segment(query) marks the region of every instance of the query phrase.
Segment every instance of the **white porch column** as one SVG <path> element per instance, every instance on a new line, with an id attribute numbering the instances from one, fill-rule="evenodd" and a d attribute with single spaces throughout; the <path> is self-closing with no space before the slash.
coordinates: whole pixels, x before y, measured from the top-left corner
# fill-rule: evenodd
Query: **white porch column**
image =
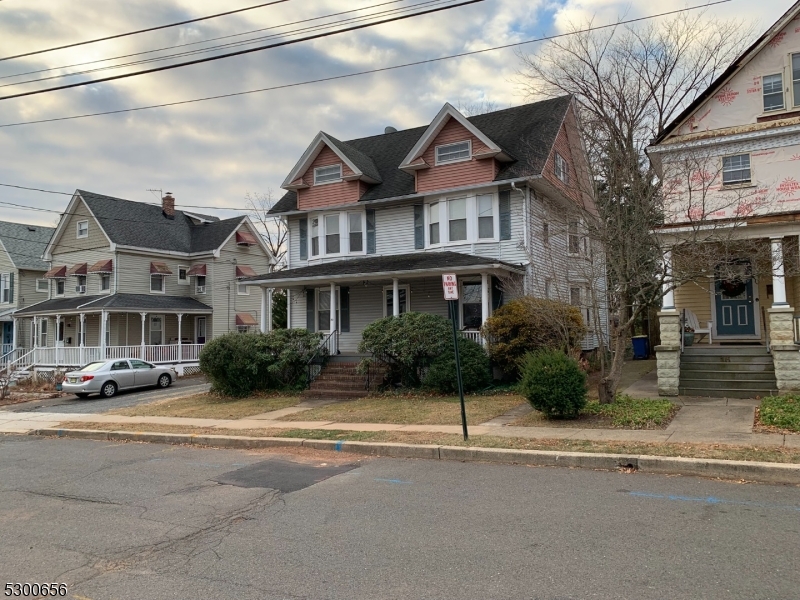
<path id="1" fill-rule="evenodd" d="M 292 303 L 291 300 L 291 293 L 289 289 L 286 289 L 286 300 L 287 322 L 287 329 L 292 329 L 292 324 L 291 317 L 292 319 L 291 308 Z"/>
<path id="2" fill-rule="evenodd" d="M 336 287 L 335 283 L 330 283 L 330 331 L 332 332 L 338 329 L 338 323 L 336 317 L 337 304 L 336 297 Z"/>
<path id="3" fill-rule="evenodd" d="M 182 325 L 182 320 L 183 314 L 178 312 L 177 316 L 178 324 L 178 362 L 182 362 L 182 337 L 181 333 Z"/>
<path id="4" fill-rule="evenodd" d="M 268 330 L 268 304 L 269 300 L 268 295 L 268 288 L 262 287 L 261 290 L 261 300 L 260 331 L 265 334 Z"/>
<path id="5" fill-rule="evenodd" d="M 674 291 L 671 279 L 672 273 L 672 254 L 671 250 L 665 251 L 663 261 L 665 273 L 665 279 L 663 284 L 662 311 L 676 311 L 674 300 Z"/>
<path id="6" fill-rule="evenodd" d="M 34 349 L 38 347 L 39 337 L 39 317 L 34 315 L 33 320 L 33 347 Z"/>
<path id="7" fill-rule="evenodd" d="M 489 281 L 488 283 L 489 277 L 487 273 L 481 273 L 481 295 L 482 317 L 481 324 L 483 325 L 490 316 Z"/>
<path id="8" fill-rule="evenodd" d="M 79 358 L 81 365 L 85 365 L 85 313 L 81 313 L 79 316 L 79 332 L 78 336 L 79 342 Z"/>
<path id="9" fill-rule="evenodd" d="M 782 242 L 782 238 L 771 238 L 772 272 L 773 298 L 773 307 L 780 306 L 788 306 L 787 302 L 784 271 L 784 264 Z"/>
<path id="10" fill-rule="evenodd" d="M 12 317 L 12 322 L 13 326 L 12 331 L 12 350 L 16 350 L 18 343 L 18 321 L 16 317 Z"/>
<path id="11" fill-rule="evenodd" d="M 55 364 L 57 368 L 59 365 L 59 340 L 60 322 L 61 318 L 60 314 L 56 314 L 55 333 Z"/>
<path id="12" fill-rule="evenodd" d="M 400 314 L 400 310 L 399 287 L 399 279 L 394 277 L 392 281 L 393 297 L 393 316 L 398 317 Z"/>
<path id="13" fill-rule="evenodd" d="M 140 312 L 141 320 L 141 327 L 140 350 L 141 356 L 140 354 L 140 359 L 144 360 L 145 354 L 145 329 L 146 317 L 148 313 L 144 312 Z"/>
<path id="14" fill-rule="evenodd" d="M 273 305 L 274 295 L 275 289 L 270 287 L 267 302 L 267 331 L 270 332 L 273 330 Z"/>
<path id="15" fill-rule="evenodd" d="M 106 356 L 107 350 L 106 341 L 107 319 L 107 315 L 106 311 L 101 311 L 100 317 L 101 319 L 100 335 L 101 337 L 100 343 L 101 349 L 101 360 L 104 360 L 108 357 Z"/>

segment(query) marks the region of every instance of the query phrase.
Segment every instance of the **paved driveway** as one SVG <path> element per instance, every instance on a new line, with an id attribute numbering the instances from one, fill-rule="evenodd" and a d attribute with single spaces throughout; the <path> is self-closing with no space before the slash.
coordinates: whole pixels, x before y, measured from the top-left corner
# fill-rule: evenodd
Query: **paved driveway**
<path id="1" fill-rule="evenodd" d="M 98 413 L 155 401 L 160 398 L 181 394 L 200 393 L 208 390 L 210 386 L 203 378 L 195 377 L 177 379 L 168 389 L 149 389 L 121 392 L 116 396 L 110 399 L 105 399 L 98 396 L 92 396 L 86 399 L 79 399 L 73 395 L 58 398 L 39 400 L 2 407 L 0 410 L 12 412 L 45 412 L 52 413 L 81 414 Z"/>

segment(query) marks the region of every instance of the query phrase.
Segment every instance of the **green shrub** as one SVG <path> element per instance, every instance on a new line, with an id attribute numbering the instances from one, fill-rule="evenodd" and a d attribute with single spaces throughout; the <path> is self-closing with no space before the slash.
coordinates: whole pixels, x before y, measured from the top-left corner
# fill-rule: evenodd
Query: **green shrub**
<path id="1" fill-rule="evenodd" d="M 482 333 L 489 342 L 487 349 L 492 362 L 500 367 L 508 378 L 514 380 L 519 378 L 521 364 L 527 354 L 542 349 L 550 349 L 566 351 L 579 349 L 580 343 L 587 331 L 578 308 L 561 302 L 527 296 L 513 300 L 496 310 L 483 326 Z"/>
<path id="2" fill-rule="evenodd" d="M 266 334 L 258 333 L 241 334 L 234 332 L 213 339 L 204 346 L 199 358 L 200 368 L 212 384 L 212 390 L 223 395 L 237 397 L 245 396 L 257 390 L 281 389 L 304 385 L 306 364 L 314 354 L 321 338 L 320 334 L 311 333 L 303 329 L 281 329 Z"/>
<path id="3" fill-rule="evenodd" d="M 486 388 L 491 382 L 490 362 L 488 356 L 480 344 L 462 337 L 459 341 L 459 349 L 462 378 L 464 392 L 478 391 Z M 447 350 L 434 359 L 424 380 L 424 385 L 437 390 L 442 393 L 453 393 L 458 391 L 457 384 L 454 350 L 452 340 Z"/>
<path id="4" fill-rule="evenodd" d="M 359 348 L 359 352 L 372 354 L 371 362 L 386 365 L 390 381 L 398 381 L 409 387 L 416 387 L 420 385 L 422 372 L 430 365 L 436 357 L 445 352 L 452 337 L 452 326 L 448 320 L 439 316 L 427 313 L 407 312 L 396 317 L 392 316 L 381 319 L 370 324 L 364 330 Z"/>
<path id="5" fill-rule="evenodd" d="M 761 424 L 799 432 L 800 432 L 800 395 L 790 394 L 786 395 L 765 397 L 761 403 L 759 412 Z"/>
<path id="6" fill-rule="evenodd" d="M 587 402 L 586 375 L 575 360 L 556 350 L 540 350 L 527 356 L 522 367 L 522 378 L 519 386 L 520 392 L 536 410 L 543 412 L 548 418 L 576 418 Z"/>

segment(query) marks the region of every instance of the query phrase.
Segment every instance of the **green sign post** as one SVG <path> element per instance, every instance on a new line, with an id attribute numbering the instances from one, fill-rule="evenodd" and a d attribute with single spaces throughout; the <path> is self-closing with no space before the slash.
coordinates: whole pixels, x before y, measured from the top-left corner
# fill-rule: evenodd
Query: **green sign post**
<path id="1" fill-rule="evenodd" d="M 454 273 L 443 274 L 443 283 L 445 299 L 448 300 L 451 323 L 452 321 L 457 384 L 460 401 L 462 425 L 464 440 L 468 440 L 468 432 L 463 387 L 459 351 L 459 342 L 457 329 L 458 309 L 458 287 L 457 278 Z"/>

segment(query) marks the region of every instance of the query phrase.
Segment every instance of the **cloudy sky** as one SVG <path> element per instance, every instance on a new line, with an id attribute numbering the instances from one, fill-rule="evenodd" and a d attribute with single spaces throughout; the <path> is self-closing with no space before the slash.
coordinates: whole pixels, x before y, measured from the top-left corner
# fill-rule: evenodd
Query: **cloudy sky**
<path id="1" fill-rule="evenodd" d="M 514 77 L 519 62 L 512 49 L 353 78 L 186 105 L 67 121 L 0 128 L 0 183 L 69 192 L 79 188 L 144 202 L 158 200 L 147 188 L 172 191 L 178 204 L 241 208 L 247 193 L 281 193 L 280 183 L 319 129 L 345 140 L 381 133 L 388 124 L 400 129 L 427 124 L 446 101 L 460 106 L 490 101 L 500 108 L 525 103 Z M 594 17 L 597 24 L 695 5 L 681 0 L 619 2 L 614 0 L 486 0 L 477 4 L 285 47 L 160 73 L 0 102 L 0 125 L 163 103 L 280 85 L 389 66 L 530 39 L 565 30 L 568 24 Z M 123 3 L 104 0 L 0 0 L 0 58 L 37 50 L 193 18 L 257 4 L 260 0 L 129 0 Z M 86 79 L 88 75 L 10 86 L 19 81 L 73 72 L 70 65 L 282 25 L 292 22 L 375 5 L 386 0 L 290 0 L 277 5 L 184 26 L 0 62 L 0 96 Z M 789 0 L 761 0 L 758 4 L 736 0 L 710 10 L 713 15 L 742 17 L 755 22 L 760 33 L 790 7 Z M 64 210 L 68 197 L 0 187 L 0 201 L 56 211 Z M 54 225 L 58 213 L 12 209 L 0 204 L 0 220 Z M 403 0 L 337 19 L 411 6 L 426 0 Z M 331 20 L 284 27 L 227 41 L 286 31 Z M 164 64 L 155 64 L 94 73 L 95 77 Z M 214 213 L 224 218 L 242 213 L 220 209 Z M 57 68 L 48 72 L 18 77 L 10 75 Z M 524 50 L 535 53 L 539 45 L 530 44 Z"/>

